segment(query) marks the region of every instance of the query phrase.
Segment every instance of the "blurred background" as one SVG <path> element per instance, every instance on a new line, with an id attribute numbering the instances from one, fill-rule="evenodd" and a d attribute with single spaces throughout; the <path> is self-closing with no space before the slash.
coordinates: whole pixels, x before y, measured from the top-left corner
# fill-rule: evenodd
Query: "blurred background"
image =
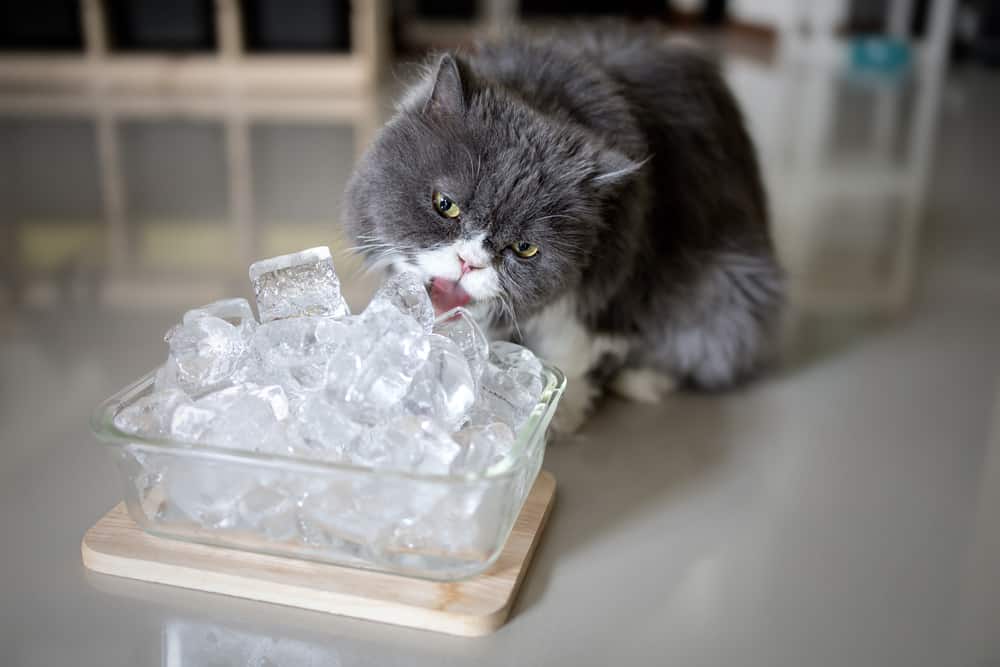
<path id="1" fill-rule="evenodd" d="M 983 0 L 0 0 L 0 527 L 0 663 L 15 665 L 159 664 L 160 641 L 194 617 L 207 628 L 227 617 L 247 617 L 256 641 L 280 634 L 324 647 L 333 631 L 344 664 L 442 664 L 466 657 L 481 665 L 540 645 L 576 664 L 626 664 L 610 653 L 659 646 L 642 664 L 700 656 L 700 664 L 923 665 L 1000 663 L 1000 522 L 1000 350 L 1000 1 Z M 680 395 L 659 409 L 609 401 L 577 442 L 549 448 L 545 464 L 560 479 L 560 506 L 510 629 L 478 644 L 446 645 L 376 629 L 241 603 L 83 576 L 77 543 L 84 529 L 120 498 L 111 468 L 92 445 L 85 422 L 96 403 L 164 360 L 163 332 L 187 309 L 225 296 L 249 296 L 246 268 L 252 260 L 322 244 L 332 246 L 348 300 L 359 309 L 380 277 L 364 273 L 338 226 L 342 191 L 356 157 L 392 111 L 392 102 L 426 53 L 523 28 L 539 30 L 608 16 L 659 25 L 666 38 L 699 43 L 716 55 L 742 106 L 762 159 L 772 207 L 775 242 L 789 277 L 790 303 L 782 368 L 745 392 L 716 396 Z M 595 575 L 610 571 L 658 574 L 640 581 Z M 641 618 L 605 611 L 640 604 Z"/>
<path id="2" fill-rule="evenodd" d="M 665 34 L 698 41 L 717 52 L 748 117 L 768 174 L 780 249 L 803 305 L 868 311 L 902 307 L 910 295 L 946 70 L 954 61 L 977 73 L 1000 59 L 1000 10 L 996 1 L 910 0 L 796 2 L 792 0 L 587 0 L 396 0 L 392 3 L 339 0 L 47 0 L 7 1 L 0 6 L 0 222 L 3 230 L 0 306 L 7 313 L 77 304 L 105 308 L 180 307 L 195 299 L 244 291 L 243 270 L 251 260 L 320 243 L 336 246 L 342 273 L 358 271 L 337 228 L 341 192 L 355 158 L 390 112 L 391 100 L 428 49 L 455 48 L 520 27 L 541 29 L 600 16 L 660 24 Z M 363 300 L 366 282 L 347 281 Z"/>

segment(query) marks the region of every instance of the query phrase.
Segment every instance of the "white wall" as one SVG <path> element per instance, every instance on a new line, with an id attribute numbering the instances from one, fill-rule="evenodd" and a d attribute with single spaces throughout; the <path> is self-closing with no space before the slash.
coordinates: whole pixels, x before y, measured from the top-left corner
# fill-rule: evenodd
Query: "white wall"
<path id="1" fill-rule="evenodd" d="M 827 30 L 839 23 L 848 10 L 848 0 L 730 0 L 728 7 L 729 18 L 743 22 L 769 26 L 783 30 L 790 29 L 803 22 L 809 23 L 818 29 Z M 704 0 L 671 0 L 671 5 L 678 10 L 688 12 L 698 12 L 704 7 Z"/>
<path id="2" fill-rule="evenodd" d="M 800 0 L 729 0 L 729 14 L 732 19 L 753 23 L 776 26 L 784 24 L 793 19 L 804 3 Z"/>
<path id="3" fill-rule="evenodd" d="M 790 29 L 803 22 L 808 23 L 819 32 L 828 32 L 846 15 L 848 8 L 848 0 L 729 0 L 729 18 L 745 22 L 771 26 L 784 30 Z"/>

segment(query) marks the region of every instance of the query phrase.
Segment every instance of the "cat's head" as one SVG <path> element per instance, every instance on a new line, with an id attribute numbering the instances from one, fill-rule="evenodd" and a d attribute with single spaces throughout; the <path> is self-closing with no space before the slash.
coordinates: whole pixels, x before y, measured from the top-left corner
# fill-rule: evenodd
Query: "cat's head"
<path id="1" fill-rule="evenodd" d="M 398 114 L 384 127 L 362 159 L 349 183 L 343 221 L 371 264 L 417 273 L 428 287 L 439 311 L 466 304 L 478 317 L 490 317 L 508 324 L 513 316 L 523 319 L 576 287 L 600 250 L 608 205 L 639 167 L 636 163 L 567 119 L 538 113 L 508 91 L 474 78 L 465 63 L 447 54 L 402 103 Z"/>

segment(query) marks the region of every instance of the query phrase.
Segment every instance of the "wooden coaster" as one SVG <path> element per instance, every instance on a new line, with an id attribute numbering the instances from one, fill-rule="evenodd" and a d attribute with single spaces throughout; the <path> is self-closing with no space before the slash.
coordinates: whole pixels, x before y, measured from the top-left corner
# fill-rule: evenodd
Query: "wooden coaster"
<path id="1" fill-rule="evenodd" d="M 155 537 L 141 530 L 128 515 L 123 503 L 115 507 L 86 532 L 81 545 L 84 566 L 97 572 L 336 614 L 459 635 L 476 636 L 493 632 L 505 622 L 553 504 L 556 481 L 550 473 L 541 470 L 500 555 L 489 572 L 458 582 L 436 582 L 289 558 L 278 557 Z"/>

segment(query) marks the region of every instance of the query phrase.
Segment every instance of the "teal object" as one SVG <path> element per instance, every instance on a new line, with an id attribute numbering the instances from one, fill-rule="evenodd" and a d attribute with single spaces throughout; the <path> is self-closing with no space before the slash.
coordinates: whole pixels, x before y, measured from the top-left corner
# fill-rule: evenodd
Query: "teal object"
<path id="1" fill-rule="evenodd" d="M 895 73 L 907 69 L 911 60 L 911 48 L 907 42 L 899 39 L 882 36 L 866 36 L 852 39 L 849 45 L 850 59 L 850 65 L 854 70 L 875 71 L 887 73 Z"/>

